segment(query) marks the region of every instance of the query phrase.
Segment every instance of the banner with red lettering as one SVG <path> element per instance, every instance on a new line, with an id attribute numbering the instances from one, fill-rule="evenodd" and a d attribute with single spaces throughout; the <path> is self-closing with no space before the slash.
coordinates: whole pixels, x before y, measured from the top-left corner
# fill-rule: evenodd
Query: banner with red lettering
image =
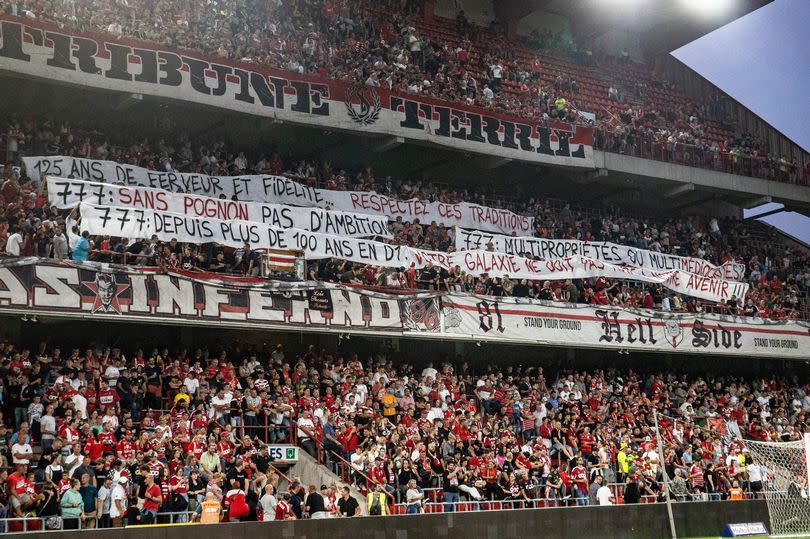
<path id="1" fill-rule="evenodd" d="M 294 228 L 339 236 L 360 237 L 378 236 L 384 238 L 391 238 L 387 217 L 335 210 L 326 210 L 267 203 L 245 202 L 173 192 L 143 187 L 134 187 L 52 177 L 47 177 L 47 190 L 49 203 L 60 209 L 72 208 L 84 201 L 98 205 L 153 210 L 204 219 L 212 218 L 225 221 L 250 221 L 282 228 Z"/>
<path id="2" fill-rule="evenodd" d="M 120 207 L 97 206 L 81 203 L 81 228 L 93 234 L 132 238 L 148 238 L 154 235 L 161 241 L 176 239 L 181 242 L 200 243 L 215 243 L 237 247 L 246 242 L 256 249 L 299 249 L 308 260 L 334 257 L 358 263 L 391 268 L 425 267 L 431 264 L 448 271 L 458 266 L 460 271 L 476 276 L 486 275 L 496 278 L 508 276 L 518 279 L 547 280 L 581 279 L 602 276 L 614 279 L 633 280 L 661 284 L 676 292 L 712 301 L 722 301 L 734 297 L 743 298 L 749 285 L 743 283 L 703 277 L 679 270 L 655 271 L 645 268 L 623 267 L 581 256 L 553 260 L 539 261 L 506 254 L 479 250 L 448 253 L 429 251 L 363 239 L 316 233 L 298 229 L 272 227 L 261 223 L 200 218 L 178 214 Z"/>
<path id="3" fill-rule="evenodd" d="M 442 301 L 442 330 L 445 337 L 467 338 L 471 340 L 576 347 L 597 348 L 604 351 L 653 351 L 671 353 L 727 354 L 744 356 L 752 360 L 762 357 L 810 358 L 810 327 L 806 322 L 790 321 L 774 321 L 756 318 L 698 313 L 677 313 L 625 308 L 610 306 L 576 305 L 559 302 L 531 300 L 526 298 L 505 298 L 459 294 L 448 294 Z"/>
<path id="4" fill-rule="evenodd" d="M 705 277 L 724 279 L 736 281 L 744 280 L 746 265 L 731 261 L 718 266 L 699 258 L 677 256 L 608 242 L 592 242 L 579 240 L 549 239 L 534 237 L 518 237 L 468 230 L 457 228 L 455 232 L 455 245 L 457 250 L 488 249 L 503 253 L 542 259 L 556 259 L 579 255 L 614 264 L 620 264 L 636 267 L 642 267 L 658 271 L 678 269 Z"/>
<path id="5" fill-rule="evenodd" d="M 286 204 L 305 207 L 313 207 L 379 216 L 394 220 L 399 217 L 406 221 L 418 219 L 423 223 L 434 221 L 440 224 L 512 234 L 527 234 L 534 228 L 534 218 L 516 214 L 508 210 L 488 207 L 466 202 L 454 203 L 428 202 L 417 199 L 403 200 L 372 192 L 326 190 L 310 187 L 282 176 L 247 175 L 243 176 L 209 176 L 202 174 L 161 172 L 130 165 L 113 162 L 61 156 L 22 157 L 28 175 L 37 181 L 43 176 L 53 176 L 135 187 L 147 187 L 171 192 L 266 203 Z M 108 205 L 111 196 L 100 192 L 90 203 Z"/>

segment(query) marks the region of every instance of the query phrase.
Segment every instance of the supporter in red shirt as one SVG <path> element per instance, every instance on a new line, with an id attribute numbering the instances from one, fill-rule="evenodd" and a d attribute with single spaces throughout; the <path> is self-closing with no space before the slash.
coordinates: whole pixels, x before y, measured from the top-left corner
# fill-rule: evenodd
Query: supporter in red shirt
<path id="1" fill-rule="evenodd" d="M 155 524 L 158 510 L 163 501 L 162 491 L 159 485 L 155 483 L 155 478 L 152 474 L 149 468 L 144 470 L 144 483 L 146 487 L 142 512 L 141 524 Z"/>
<path id="2" fill-rule="evenodd" d="M 593 450 L 593 446 L 596 440 L 594 436 L 590 433 L 590 428 L 586 426 L 583 432 L 579 436 L 580 449 L 585 459 L 589 457 Z"/>
<path id="3" fill-rule="evenodd" d="M 15 471 L 8 475 L 6 479 L 6 485 L 5 489 L 8 494 L 20 494 L 24 492 L 26 487 L 27 465 L 25 464 L 17 464 Z"/>
<path id="4" fill-rule="evenodd" d="M 588 473 L 586 468 L 585 468 L 583 459 L 581 458 L 577 458 L 576 465 L 571 471 L 571 477 L 574 487 L 574 497 L 575 495 L 577 505 L 588 505 L 589 500 L 588 485 Z"/>
<path id="5" fill-rule="evenodd" d="M 119 403 L 120 399 L 115 389 L 109 387 L 106 381 L 100 379 L 99 386 L 98 399 L 99 407 L 106 409 L 111 406 L 118 414 L 119 408 Z"/>
<path id="6" fill-rule="evenodd" d="M 103 450 L 105 452 L 114 452 L 116 449 L 117 441 L 114 433 L 112 430 L 112 426 L 108 423 L 104 423 L 102 430 L 97 437 L 98 441 L 102 444 Z"/>
<path id="7" fill-rule="evenodd" d="M 103 453 L 104 449 L 104 445 L 99 441 L 97 437 L 91 437 L 86 443 L 84 447 L 84 452 L 87 456 L 90 462 L 96 463 L 101 457 Z"/>
<path id="8" fill-rule="evenodd" d="M 153 452 L 150 460 L 147 464 L 147 468 L 151 476 L 156 479 L 161 477 L 162 471 L 165 466 L 158 458 L 157 452 Z"/>
<path id="9" fill-rule="evenodd" d="M 369 478 L 373 484 L 378 484 L 387 485 L 387 474 L 385 470 L 383 459 L 380 457 L 375 457 L 375 463 L 369 471 Z M 369 485 L 369 489 L 373 487 L 373 485 Z"/>

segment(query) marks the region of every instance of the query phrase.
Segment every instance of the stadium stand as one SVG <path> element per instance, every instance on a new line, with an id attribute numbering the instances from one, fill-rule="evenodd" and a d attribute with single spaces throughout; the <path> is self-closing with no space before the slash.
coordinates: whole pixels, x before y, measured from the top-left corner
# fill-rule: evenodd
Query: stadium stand
<path id="1" fill-rule="evenodd" d="M 412 365 L 348 356 L 313 347 L 293 356 L 280 346 L 266 350 L 206 349 L 173 352 L 168 348 L 125 351 L 104 346 L 68 350 L 42 343 L 33 351 L 5 341 L 3 345 L 5 441 L 3 478 L 11 517 L 57 516 L 58 502 L 75 482 L 84 504 L 85 525 L 110 525 L 122 517 L 109 506 L 111 484 L 134 482 L 135 490 L 123 501 L 131 524 L 147 519 L 136 506 L 152 476 L 162 491 L 157 518 L 162 522 L 194 512 L 210 494 L 227 508 L 230 495 L 243 494 L 253 517 L 257 508 L 273 509 L 277 500 L 263 500 L 266 484 L 278 484 L 279 475 L 262 444 L 294 442 L 366 492 L 380 484 L 389 495 L 389 513 L 410 512 L 415 481 L 426 497 L 417 503 L 432 512 L 608 503 L 596 491 L 604 483 L 614 504 L 661 500 L 660 467 L 673 477 L 672 493 L 679 499 L 728 499 L 740 484 L 748 497 L 759 496 L 762 480 L 741 440 L 800 440 L 810 403 L 806 386 L 778 376 L 762 378 L 712 377 L 615 369 L 587 372 L 562 370 L 548 377 L 542 368 L 498 367 L 476 373 L 465 363 L 415 369 Z M 267 518 L 287 518 L 284 507 L 298 518 L 308 516 L 303 493 L 293 482 L 290 501 Z M 657 455 L 651 412 L 653 404 L 664 414 L 665 463 Z M 339 513 L 338 490 L 325 488 L 326 512 Z"/>
<path id="2" fill-rule="evenodd" d="M 143 22 L 156 9 L 153 3 L 141 0 L 122 4 L 83 2 L 64 6 L 38 0 L 10 8 L 12 13 L 88 30 L 141 39 L 293 72 L 327 74 L 333 78 L 454 101 L 534 119 L 564 118 L 573 122 L 590 121 L 578 111 L 599 114 L 597 146 L 610 151 L 792 183 L 805 181 L 801 164 L 772 150 L 758 137 L 733 130 L 717 95 L 702 103 L 689 99 L 671 83 L 649 69 L 616 59 L 596 67 L 591 51 L 584 52 L 585 61 L 574 62 L 569 54 L 576 46 L 549 35 L 529 47 L 509 39 L 498 32 L 469 23 L 462 15 L 455 20 L 420 16 L 423 7 L 409 2 L 404 6 L 370 1 L 288 2 L 222 2 L 214 8 L 191 2 L 163 3 L 151 25 Z"/>
<path id="3" fill-rule="evenodd" d="M 722 365 L 712 375 L 681 362 L 607 361 L 592 369 L 571 362 L 544 366 L 527 346 L 494 362 L 369 352 L 333 330 L 328 345 L 303 332 L 294 351 L 274 340 L 264 345 L 213 342 L 215 331 L 190 348 L 143 334 L 148 347 L 79 331 L 67 340 L 34 331 L 0 338 L 0 532 L 106 528 L 156 524 L 262 521 L 664 502 L 667 495 L 677 502 L 763 500 L 770 472 L 750 456 L 744 440 L 797 441 L 808 429 L 810 384 L 771 365 L 743 374 Z M 139 129 L 108 129 L 103 118 L 74 123 L 60 114 L 10 106 L 0 116 L 0 270 L 19 264 L 52 264 L 189 277 L 236 284 L 311 282 L 340 284 L 361 291 L 408 295 L 454 293 L 576 306 L 613 307 L 660 316 L 713 314 L 731 323 L 779 324 L 810 320 L 810 253 L 806 247 L 754 222 L 680 209 L 664 213 L 549 196 L 538 186 L 501 183 L 491 190 L 473 182 L 380 174 L 363 158 L 344 169 L 315 152 L 287 153 L 199 134 L 176 140 Z M 354 0 L 74 1 L 0 2 L 4 14 L 103 36 L 200 52 L 215 58 L 429 98 L 551 125 L 556 120 L 594 129 L 594 149 L 806 188 L 810 163 L 737 126 L 721 93 L 699 101 L 650 66 L 594 51 L 551 33 L 517 37 L 500 25 L 478 26 L 460 11 L 454 20 L 430 14 L 421 0 Z M 267 270 L 268 253 L 207 243 L 83 234 L 77 208 L 60 209 L 48 197 L 48 175 L 25 169 L 24 157 L 65 156 L 137 166 L 153 171 L 221 176 L 268 175 L 288 178 L 310 188 L 378 193 L 389 197 L 451 204 L 471 202 L 534 219 L 527 236 L 545 240 L 604 242 L 742 268 L 740 280 L 749 286 L 746 295 L 713 302 L 635 279 L 530 280 L 467 273 L 458 268 L 376 266 L 333 257 L 308 262 L 304 273 L 281 277 Z M 389 245 L 447 253 L 456 252 L 456 227 L 399 218 L 388 223 L 390 237 L 374 237 Z M 304 485 L 267 452 L 274 446 L 296 446 L 341 480 L 330 484 Z"/>

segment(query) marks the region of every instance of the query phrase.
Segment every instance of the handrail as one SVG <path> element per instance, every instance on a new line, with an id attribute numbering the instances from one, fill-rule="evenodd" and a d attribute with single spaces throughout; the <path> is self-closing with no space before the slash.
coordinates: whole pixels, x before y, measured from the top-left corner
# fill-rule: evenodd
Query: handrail
<path id="1" fill-rule="evenodd" d="M 288 484 L 292 483 L 292 480 L 285 474 L 271 463 L 268 463 L 268 468 L 272 469 L 275 473 L 285 480 Z"/>
<path id="2" fill-rule="evenodd" d="M 368 486 L 375 484 L 374 480 L 357 468 L 339 454 L 332 450 L 326 449 L 322 440 L 310 438 L 315 444 L 318 451 L 316 459 L 320 465 L 324 465 L 322 457 L 324 450 L 337 458 L 338 462 L 340 462 L 342 466 L 357 474 L 366 480 Z M 342 473 L 341 478 L 345 480 Z"/>

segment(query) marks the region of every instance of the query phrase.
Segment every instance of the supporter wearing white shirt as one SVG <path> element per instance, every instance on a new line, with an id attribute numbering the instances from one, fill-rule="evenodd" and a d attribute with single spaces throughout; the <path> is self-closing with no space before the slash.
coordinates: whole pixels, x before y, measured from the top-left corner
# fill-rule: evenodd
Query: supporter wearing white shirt
<path id="1" fill-rule="evenodd" d="M 357 395 L 356 402 L 359 403 L 365 403 L 368 396 L 368 387 L 363 383 L 358 383 L 355 387 L 355 394 Z"/>
<path id="2" fill-rule="evenodd" d="M 548 413 L 547 409 L 545 405 L 546 398 L 544 397 L 542 403 L 538 403 L 533 414 L 535 421 L 535 428 L 539 428 L 541 425 L 544 418 L 547 417 Z"/>
<path id="3" fill-rule="evenodd" d="M 614 504 L 611 500 L 612 494 L 609 487 L 604 484 L 597 490 L 596 496 L 599 506 L 612 505 Z"/>
<path id="4" fill-rule="evenodd" d="M 9 254 L 13 256 L 20 256 L 21 250 L 21 246 L 23 241 L 22 235 L 17 231 L 8 236 L 5 251 Z"/>
<path id="5" fill-rule="evenodd" d="M 211 403 L 211 408 L 209 415 L 215 420 L 220 419 L 223 415 L 225 410 L 229 408 L 232 398 L 232 394 L 221 389 L 216 395 L 212 396 L 210 403 Z"/>
<path id="6" fill-rule="evenodd" d="M 55 418 L 52 414 L 54 409 L 54 405 L 50 404 L 46 407 L 46 412 L 40 419 L 40 427 L 42 435 L 42 445 L 44 449 L 52 445 L 56 434 L 56 422 Z"/>
<path id="7" fill-rule="evenodd" d="M 734 449 L 726 458 L 726 466 L 730 468 L 733 466 L 735 470 L 741 468 L 740 456 L 738 450 Z"/>
<path id="8" fill-rule="evenodd" d="M 428 363 L 428 367 L 424 368 L 421 374 L 422 378 L 426 378 L 429 377 L 435 379 L 438 373 L 438 371 L 434 368 L 432 363 Z"/>
<path id="9" fill-rule="evenodd" d="M 760 487 L 763 480 L 763 467 L 755 463 L 751 463 L 746 466 L 746 470 L 748 474 L 749 480 L 752 483 L 760 482 Z"/>
<path id="10" fill-rule="evenodd" d="M 265 493 L 260 500 L 260 502 L 263 512 L 262 521 L 266 522 L 275 520 L 275 510 L 278 503 L 276 498 L 274 495 L 274 486 L 269 484 L 265 486 Z"/>
<path id="11" fill-rule="evenodd" d="M 390 380 L 387 374 L 382 370 L 378 370 L 380 371 L 375 372 L 372 378 L 372 380 L 375 384 L 380 383 L 387 386 Z"/>
<path id="12" fill-rule="evenodd" d="M 73 401 L 75 409 L 81 419 L 87 419 L 87 399 L 81 393 L 77 393 L 71 397 L 72 402 Z"/>
<path id="13" fill-rule="evenodd" d="M 119 419 L 117 415 L 112 408 L 107 412 L 105 414 L 102 418 L 102 424 L 110 424 L 112 430 L 118 429 L 119 423 Z"/>
<path id="14" fill-rule="evenodd" d="M 80 449 L 79 444 L 74 444 L 73 452 L 63 459 L 63 467 L 65 468 L 67 477 L 72 477 L 73 473 L 83 462 L 85 458 L 84 456 L 80 454 Z"/>
<path id="15" fill-rule="evenodd" d="M 310 432 L 314 432 L 315 428 L 314 423 L 311 418 L 304 416 L 298 417 L 297 424 L 298 427 L 297 432 L 297 436 L 299 440 L 306 440 L 311 437 L 303 430 L 302 431 L 301 427 L 309 428 Z"/>
<path id="16" fill-rule="evenodd" d="M 117 381 L 120 376 L 120 370 L 113 364 L 111 364 L 105 369 L 104 376 L 108 381 L 109 387 L 116 388 Z"/>
<path id="17" fill-rule="evenodd" d="M 313 418 L 317 418 L 322 425 L 324 421 L 324 419 L 325 411 L 323 407 L 319 406 L 314 409 L 313 414 Z"/>
<path id="18" fill-rule="evenodd" d="M 12 445 L 11 449 L 13 464 L 29 464 L 33 454 L 33 451 L 30 443 L 22 443 L 18 442 Z"/>
<path id="19" fill-rule="evenodd" d="M 653 472 L 657 474 L 657 470 L 659 463 L 659 456 L 657 450 L 654 446 L 650 445 L 648 451 L 643 454 L 643 458 L 649 458 L 650 463 L 652 467 Z"/>
<path id="20" fill-rule="evenodd" d="M 443 419 L 444 415 L 441 406 L 432 406 L 429 410 L 427 416 L 428 421 L 432 423 L 439 419 Z"/>
<path id="21" fill-rule="evenodd" d="M 109 515 L 111 507 L 111 485 L 108 485 L 107 482 L 110 478 L 105 478 L 104 482 L 98 489 L 97 495 L 99 508 L 102 515 Z"/>
<path id="22" fill-rule="evenodd" d="M 188 373 L 183 382 L 183 384 L 186 388 L 191 396 L 195 395 L 199 387 L 200 383 L 195 372 L 192 371 Z"/>
<path id="23" fill-rule="evenodd" d="M 446 386 L 442 385 L 440 391 L 439 389 L 439 394 L 441 398 L 441 403 L 445 403 L 447 397 L 452 395 L 451 394 L 449 390 L 448 390 Z"/>
<path id="24" fill-rule="evenodd" d="M 112 519 L 121 518 L 126 515 L 127 506 L 128 506 L 126 486 L 128 482 L 128 475 L 121 475 L 112 490 L 111 494 L 110 517 Z"/>
<path id="25" fill-rule="evenodd" d="M 246 170 L 248 165 L 247 160 L 243 152 L 240 152 L 234 161 L 234 164 L 240 172 Z"/>
<path id="26" fill-rule="evenodd" d="M 355 413 L 357 408 L 355 395 L 353 393 L 349 393 L 346 398 L 341 408 L 347 416 Z"/>

